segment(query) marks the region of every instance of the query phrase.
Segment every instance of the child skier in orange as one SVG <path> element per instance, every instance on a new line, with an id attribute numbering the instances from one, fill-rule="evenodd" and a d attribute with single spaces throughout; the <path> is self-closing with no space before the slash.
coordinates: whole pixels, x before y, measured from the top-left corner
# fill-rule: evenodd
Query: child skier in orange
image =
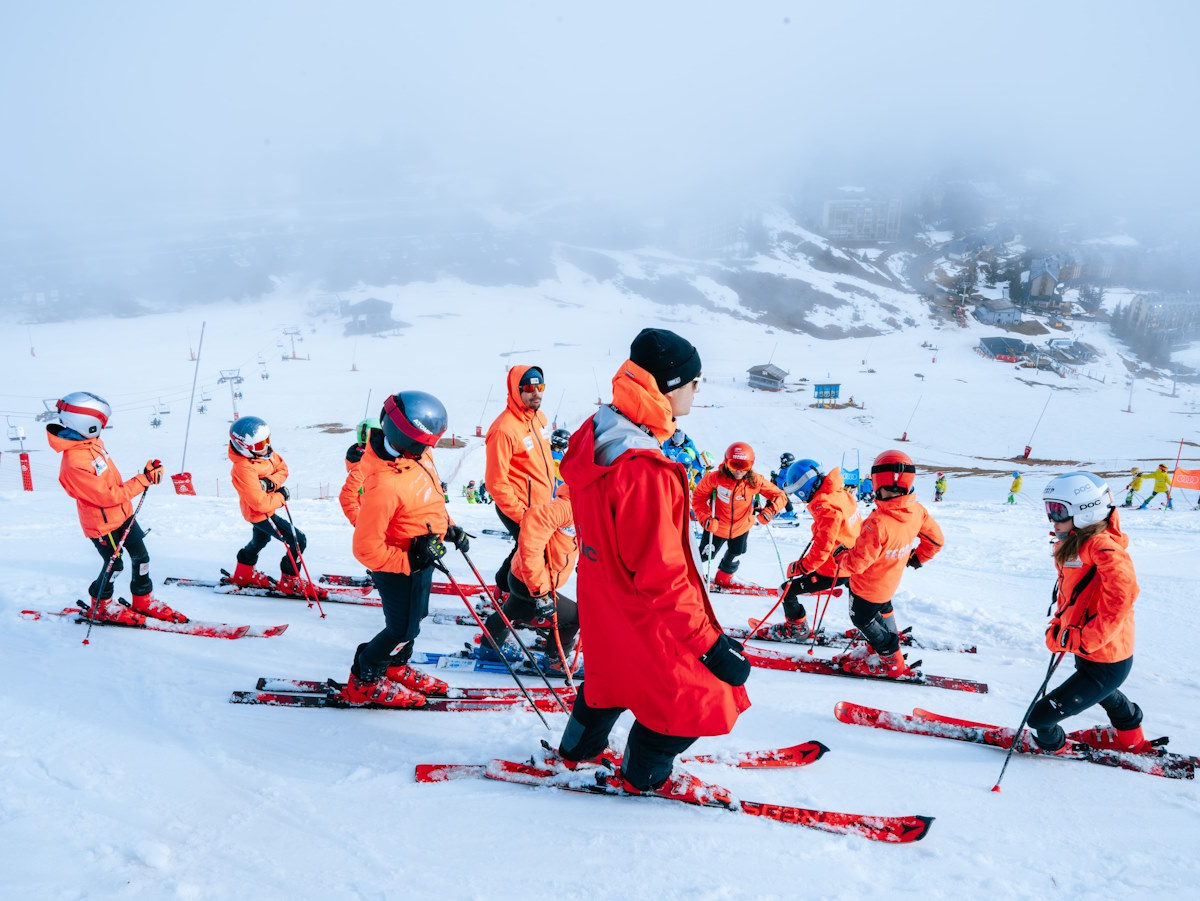
<path id="1" fill-rule="evenodd" d="M 56 403 L 60 421 L 47 425 L 47 437 L 52 450 L 62 454 L 59 481 L 69 496 L 75 499 L 81 527 L 103 558 L 103 570 L 89 588 L 95 620 L 130 621 L 128 610 L 122 605 L 111 601 L 114 589 L 111 579 L 105 580 L 104 573 L 123 535 L 122 553 L 127 551 L 132 562 L 130 609 L 142 615 L 173 622 L 186 622 L 187 618 L 152 596 L 153 584 L 149 574 L 149 555 L 144 543 L 144 531 L 133 516 L 132 498 L 161 481 L 163 470 L 160 460 L 149 460 L 142 471 L 129 480 L 124 480 L 101 440 L 101 433 L 111 416 L 111 406 L 97 395 L 87 392 L 71 392 Z M 112 572 L 118 572 L 124 567 L 119 556 L 113 563 Z"/>
<path id="2" fill-rule="evenodd" d="M 697 485 L 692 496 L 692 510 L 705 531 L 700 544 L 701 560 L 710 561 L 727 541 L 728 546 L 719 564 L 712 586 L 718 588 L 732 586 L 732 577 L 739 565 L 737 557 L 746 552 L 749 532 L 755 520 L 764 525 L 785 509 L 788 496 L 765 477 L 753 471 L 754 450 L 745 442 L 734 442 L 726 451 L 722 465 L 704 476 Z M 768 504 L 756 513 L 754 508 L 756 497 L 761 494 Z"/>
<path id="3" fill-rule="evenodd" d="M 1053 595 L 1052 619 L 1045 635 L 1050 651 L 1074 655 L 1075 672 L 1035 704 L 1028 721 L 1038 747 L 1051 752 L 1063 747 L 1068 737 L 1096 747 L 1139 753 L 1152 749 L 1142 733 L 1142 710 L 1118 689 L 1132 669 L 1134 642 L 1134 603 L 1139 593 L 1132 562 L 1127 552 L 1128 538 L 1121 532 L 1115 503 L 1107 483 L 1091 473 L 1075 472 L 1053 478 L 1042 494 L 1056 541 L 1053 552 L 1058 578 Z M 1058 723 L 1098 703 L 1110 719 L 1111 728 L 1099 726 L 1067 735 Z"/>
<path id="4" fill-rule="evenodd" d="M 345 457 L 347 476 L 339 495 L 339 503 L 346 517 L 353 526 L 356 522 L 361 499 L 361 488 L 364 476 L 360 465 L 371 429 L 381 427 L 377 419 L 363 419 L 356 428 L 356 442 L 348 448 Z"/>
<path id="5" fill-rule="evenodd" d="M 944 539 L 939 526 L 914 496 L 915 467 L 911 459 L 900 451 L 890 450 L 882 453 L 874 460 L 871 472 L 876 498 L 876 507 L 866 519 L 852 548 L 834 554 L 842 575 L 849 575 L 852 622 L 865 637 L 871 649 L 879 658 L 879 666 L 871 666 L 871 656 L 841 658 L 840 665 L 846 671 L 894 678 L 911 673 L 900 651 L 900 634 L 895 622 L 891 599 L 899 585 L 905 566 L 919 568 L 940 552 Z"/>
<path id="6" fill-rule="evenodd" d="M 247 416 L 236 420 L 230 428 L 228 456 L 232 464 L 231 477 L 240 502 L 241 512 L 253 529 L 249 543 L 237 552 L 237 565 L 230 579 L 233 584 L 244 587 L 271 588 L 281 593 L 305 597 L 324 597 L 327 591 L 299 576 L 300 556 L 307 546 L 306 536 L 277 512 L 287 503 L 290 494 L 284 484 L 288 476 L 288 468 L 282 457 L 271 448 L 269 425 L 259 417 Z M 277 582 L 254 568 L 260 553 L 273 538 L 277 538 L 288 547 L 280 562 L 281 575 Z"/>

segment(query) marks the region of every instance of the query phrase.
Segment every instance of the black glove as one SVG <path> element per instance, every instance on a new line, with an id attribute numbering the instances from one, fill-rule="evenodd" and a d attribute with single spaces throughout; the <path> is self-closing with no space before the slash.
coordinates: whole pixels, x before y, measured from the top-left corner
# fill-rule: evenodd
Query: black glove
<path id="1" fill-rule="evenodd" d="M 451 524 L 447 529 L 445 535 L 445 541 L 451 543 L 460 551 L 466 553 L 469 549 L 469 538 L 474 537 L 457 525 Z"/>
<path id="2" fill-rule="evenodd" d="M 275 489 L 274 493 L 275 493 L 282 497 L 285 503 L 287 502 L 290 496 L 290 492 L 288 490 L 285 486 L 280 486 Z"/>
<path id="3" fill-rule="evenodd" d="M 716 549 L 713 543 L 709 542 L 701 545 L 699 553 L 701 559 L 707 561 L 713 558 L 716 553 Z"/>
<path id="4" fill-rule="evenodd" d="M 415 573 L 432 565 L 443 557 L 446 552 L 446 547 L 442 540 L 434 534 L 426 534 L 413 539 L 408 552 L 411 572 Z"/>
<path id="5" fill-rule="evenodd" d="M 917 555 L 915 550 L 910 553 L 906 566 L 916 569 L 921 568 L 922 564 Z"/>
<path id="6" fill-rule="evenodd" d="M 345 457 L 346 461 L 355 464 L 361 461 L 365 449 L 363 445 L 355 444 L 348 447 Z"/>
<path id="7" fill-rule="evenodd" d="M 545 594 L 532 597 L 535 607 L 536 614 L 539 618 L 548 619 L 553 617 L 556 611 L 555 598 L 550 592 Z"/>
<path id="8" fill-rule="evenodd" d="M 722 681 L 732 686 L 741 686 L 747 681 L 752 667 L 742 652 L 743 646 L 722 633 L 718 639 L 705 655 L 698 658 L 712 674 Z"/>
<path id="9" fill-rule="evenodd" d="M 270 479 L 264 478 L 260 478 L 260 486 L 264 492 L 271 493 L 276 490 L 276 486 Z"/>
<path id="10" fill-rule="evenodd" d="M 838 545 L 831 554 L 832 558 L 836 560 L 839 556 L 850 549 L 843 545 Z"/>

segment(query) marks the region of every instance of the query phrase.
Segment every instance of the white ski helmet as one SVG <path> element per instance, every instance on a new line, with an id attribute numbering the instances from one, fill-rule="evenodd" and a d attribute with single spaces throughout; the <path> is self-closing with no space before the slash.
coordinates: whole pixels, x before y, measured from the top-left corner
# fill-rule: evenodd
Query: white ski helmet
<path id="1" fill-rule="evenodd" d="M 1105 520 L 1116 506 L 1107 483 L 1096 475 L 1086 472 L 1072 472 L 1052 478 L 1042 493 L 1048 519 L 1053 522 L 1073 521 L 1075 528 L 1081 528 Z"/>
<path id="2" fill-rule="evenodd" d="M 268 424 L 260 418 L 255 416 L 240 417 L 230 428 L 229 435 L 231 444 L 237 452 L 243 456 L 252 458 L 269 456 L 272 451 L 270 444 L 270 430 Z"/>
<path id="3" fill-rule="evenodd" d="M 80 391 L 68 394 L 56 402 L 59 422 L 64 426 L 87 438 L 99 436 L 111 416 L 111 407 L 106 401 L 93 393 Z"/>

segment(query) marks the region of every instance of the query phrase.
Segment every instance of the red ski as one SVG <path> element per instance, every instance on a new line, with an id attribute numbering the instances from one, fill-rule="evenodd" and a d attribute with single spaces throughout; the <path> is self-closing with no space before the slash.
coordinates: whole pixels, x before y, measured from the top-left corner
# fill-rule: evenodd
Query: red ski
<path id="1" fill-rule="evenodd" d="M 710 581 L 707 586 L 710 593 L 745 595 L 764 597 L 777 597 L 780 590 L 776 587 L 761 586 L 751 583 L 732 582 L 728 585 L 719 585 L 714 581 Z"/>
<path id="2" fill-rule="evenodd" d="M 239 586 L 230 581 L 228 572 L 222 570 L 222 578 L 218 580 L 206 580 L 178 577 L 168 577 L 162 581 L 166 584 L 192 588 L 200 588 L 214 590 L 221 594 L 302 601 L 309 601 L 313 599 L 304 595 L 281 591 L 276 587 L 267 588 Z M 322 588 L 319 600 L 323 603 L 335 603 L 379 607 L 383 604 L 376 598 L 365 597 L 358 589 L 336 590 Z"/>
<path id="3" fill-rule="evenodd" d="M 1082 761 L 1126 769 L 1172 779 L 1194 779 L 1200 758 L 1166 752 L 1159 747 L 1142 754 L 1095 748 L 1079 740 L 1080 732 L 1069 733 L 1067 744 L 1057 752 L 1045 752 L 1036 745 L 1029 730 L 1024 730 L 1018 741 L 1012 727 L 1002 727 L 944 716 L 917 708 L 911 716 L 842 701 L 835 706 L 835 716 L 841 722 L 931 737 L 950 739 L 985 745 L 1007 750 L 1016 742 L 1015 752 L 1030 756 Z M 1167 739 L 1159 739 L 1155 744 L 1165 744 Z"/>
<path id="4" fill-rule="evenodd" d="M 749 629 L 734 627 L 725 628 L 726 635 L 739 641 L 753 640 L 802 645 L 809 645 L 812 641 L 812 634 L 808 633 L 801 637 L 772 637 L 769 633 L 770 624 L 764 626 L 761 620 L 750 618 L 748 621 Z M 914 647 L 925 650 L 953 651 L 963 653 L 977 653 L 976 645 L 956 644 L 914 639 L 911 626 L 901 631 L 901 644 L 906 647 Z M 831 647 L 848 647 L 861 640 L 858 630 L 853 627 L 842 632 L 827 633 L 822 629 L 815 642 L 816 646 Z"/>
<path id="5" fill-rule="evenodd" d="M 758 751 L 683 756 L 678 759 L 681 764 L 716 764 L 744 768 L 776 768 L 804 766 L 818 761 L 829 749 L 820 742 L 810 741 L 788 747 Z M 416 781 L 424 783 L 451 781 L 460 779 L 482 777 L 486 768 L 485 764 L 419 764 L 416 769 Z"/>
<path id="6" fill-rule="evenodd" d="M 126 608 L 121 612 L 119 620 L 106 617 L 96 618 L 93 624 L 97 626 L 110 626 L 232 640 L 247 637 L 274 637 L 283 633 L 288 628 L 287 624 L 265 627 L 253 627 L 246 625 L 233 625 L 190 620 L 181 624 L 150 618 Z M 20 615 L 29 620 L 38 620 L 50 617 L 74 617 L 74 622 L 87 624 L 90 604 L 79 600 L 76 606 L 57 611 L 22 610 Z"/>
<path id="7" fill-rule="evenodd" d="M 428 696 L 423 705 L 411 707 L 398 707 L 350 701 L 343 694 L 344 685 L 329 679 L 320 692 L 257 691 L 236 691 L 231 694 L 230 703 L 287 707 L 347 709 L 365 709 L 446 712 L 508 711 L 533 712 L 534 708 L 520 696 L 493 696 L 461 698 Z M 534 704 L 543 712 L 561 712 L 558 699 L 551 696 L 533 696 Z"/>
<path id="8" fill-rule="evenodd" d="M 334 574 L 321 574 L 318 580 L 319 583 L 336 586 L 343 591 L 359 590 L 364 595 L 374 590 L 374 584 L 369 578 Z M 451 583 L 435 581 L 431 586 L 431 593 L 456 595 L 457 593 Z M 469 596 L 484 593 L 484 586 L 459 583 L 463 593 Z M 486 590 L 494 596 L 497 590 L 495 585 L 489 585 Z"/>
<path id="9" fill-rule="evenodd" d="M 671 801 L 703 807 L 711 807 L 839 834 L 858 835 L 871 840 L 896 843 L 909 843 L 921 840 L 927 833 L 934 818 L 926 816 L 880 816 L 848 814 L 750 801 L 722 800 L 731 796 L 722 786 L 699 782 L 694 798 L 667 798 L 653 794 L 636 796 Z M 486 764 L 484 775 L 490 779 L 537 787 L 544 787 L 588 794 L 614 796 L 632 796 L 621 788 L 611 785 L 605 777 L 606 769 L 556 772 L 533 765 L 497 759 Z"/>
<path id="10" fill-rule="evenodd" d="M 327 693 L 331 685 L 339 687 L 339 683 L 328 680 L 297 680 L 267 677 L 259 677 L 256 686 L 256 690 L 274 693 L 309 693 L 322 694 Z M 452 699 L 508 698 L 524 698 L 520 690 L 517 686 L 475 687 L 463 687 L 451 686 L 445 695 L 428 695 L 428 697 L 444 697 Z M 527 687 L 527 691 L 535 698 L 543 697 L 553 699 L 550 689 L 543 687 Z M 563 686 L 554 691 L 567 702 L 573 701 L 576 694 L 575 688 Z"/>
<path id="11" fill-rule="evenodd" d="M 746 647 L 743 652 L 752 666 L 769 669 L 875 680 L 918 685 L 978 693 L 987 693 L 988 685 L 973 680 L 926 674 L 914 668 L 910 674 L 897 677 L 863 674 L 842 669 L 836 658 L 825 660 L 808 657 L 794 657 L 768 650 Z"/>

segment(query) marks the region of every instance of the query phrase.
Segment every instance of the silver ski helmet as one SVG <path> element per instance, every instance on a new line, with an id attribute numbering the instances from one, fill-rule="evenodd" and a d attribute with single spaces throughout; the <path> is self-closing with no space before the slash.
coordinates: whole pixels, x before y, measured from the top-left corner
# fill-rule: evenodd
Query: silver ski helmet
<path id="1" fill-rule="evenodd" d="M 233 447 L 240 455 L 250 458 L 269 456 L 272 451 L 270 443 L 270 428 L 264 420 L 255 416 L 246 416 L 238 419 L 233 423 L 229 431 L 230 442 Z"/>
<path id="2" fill-rule="evenodd" d="M 1077 529 L 1105 520 L 1116 507 L 1110 490 L 1106 482 L 1094 474 L 1086 472 L 1072 472 L 1052 478 L 1042 493 L 1048 519 L 1052 522 L 1064 522 L 1071 520 Z"/>
<path id="3" fill-rule="evenodd" d="M 568 446 L 570 436 L 570 432 L 565 429 L 554 429 L 550 438 L 550 444 L 553 450 L 566 450 Z"/>
<path id="4" fill-rule="evenodd" d="M 448 427 L 448 415 L 444 405 L 435 397 L 422 391 L 402 391 L 388 398 L 383 405 L 380 417 L 386 445 L 391 452 L 417 458 L 427 449 L 435 446 Z"/>
<path id="5" fill-rule="evenodd" d="M 111 417 L 111 406 L 102 398 L 90 392 L 78 391 L 67 394 L 56 403 L 59 422 L 67 428 L 71 429 L 86 438 L 98 437 Z"/>

